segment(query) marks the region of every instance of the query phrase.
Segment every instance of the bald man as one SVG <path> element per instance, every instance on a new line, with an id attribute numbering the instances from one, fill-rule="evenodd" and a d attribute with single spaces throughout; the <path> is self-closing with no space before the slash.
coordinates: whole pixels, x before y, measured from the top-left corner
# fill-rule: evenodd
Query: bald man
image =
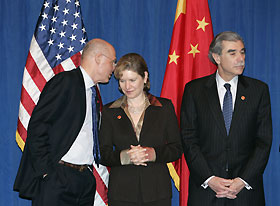
<path id="1" fill-rule="evenodd" d="M 32 205 L 39 206 L 51 206 L 75 205 L 92 206 L 94 201 L 94 196 L 96 188 L 96 182 L 92 172 L 92 165 L 95 160 L 94 155 L 94 134 L 98 127 L 92 117 L 92 94 L 92 89 L 96 84 L 108 82 L 115 67 L 116 59 L 115 50 L 112 45 L 105 41 L 100 39 L 93 39 L 87 43 L 84 48 L 81 60 L 81 66 L 70 71 L 62 72 L 51 79 L 45 86 L 42 92 L 39 100 L 33 112 L 28 126 L 27 139 L 14 186 L 14 190 L 19 192 L 20 197 L 25 198 L 32 199 Z"/>

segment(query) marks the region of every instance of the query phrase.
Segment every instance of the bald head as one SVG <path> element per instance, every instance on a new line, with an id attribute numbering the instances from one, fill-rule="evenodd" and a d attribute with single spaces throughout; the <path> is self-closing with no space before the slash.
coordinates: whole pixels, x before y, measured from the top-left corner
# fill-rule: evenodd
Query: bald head
<path id="1" fill-rule="evenodd" d="M 81 59 L 81 67 L 85 70 L 95 83 L 102 82 L 104 83 L 109 81 L 111 75 L 114 69 L 114 62 L 116 58 L 115 50 L 113 46 L 109 43 L 101 39 L 93 39 L 87 43 L 84 48 L 83 51 Z"/>
<path id="2" fill-rule="evenodd" d="M 87 43 L 83 50 L 82 57 L 81 56 L 82 63 L 85 58 L 94 56 L 99 53 L 107 53 L 110 48 L 112 48 L 112 45 L 105 41 L 101 39 L 93 39 Z"/>

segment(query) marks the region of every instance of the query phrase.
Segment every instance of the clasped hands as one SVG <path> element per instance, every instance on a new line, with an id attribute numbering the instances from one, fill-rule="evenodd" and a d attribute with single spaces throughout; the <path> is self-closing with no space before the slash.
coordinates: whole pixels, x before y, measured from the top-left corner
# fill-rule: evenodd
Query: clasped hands
<path id="1" fill-rule="evenodd" d="M 139 145 L 135 146 L 131 145 L 129 151 L 127 152 L 128 156 L 129 154 L 130 160 L 134 165 L 138 165 L 147 166 L 147 162 L 155 161 L 156 155 L 154 148 L 150 147 L 143 147 Z"/>
<path id="2" fill-rule="evenodd" d="M 239 178 L 231 179 L 226 179 L 214 176 L 208 183 L 208 185 L 215 193 L 216 191 L 216 197 L 219 198 L 226 198 L 233 199 L 237 198 L 237 194 L 245 187 L 245 183 Z"/>

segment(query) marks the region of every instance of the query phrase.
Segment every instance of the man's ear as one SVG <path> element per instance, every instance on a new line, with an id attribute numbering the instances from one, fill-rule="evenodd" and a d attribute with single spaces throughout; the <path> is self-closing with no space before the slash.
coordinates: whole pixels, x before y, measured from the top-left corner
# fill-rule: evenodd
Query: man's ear
<path id="1" fill-rule="evenodd" d="M 101 54 L 97 54 L 97 56 L 96 54 L 94 58 L 96 62 L 98 65 L 99 65 L 101 61 Z"/>
<path id="2" fill-rule="evenodd" d="M 212 56 L 216 63 L 219 64 L 220 64 L 220 55 L 215 53 L 212 53 Z"/>

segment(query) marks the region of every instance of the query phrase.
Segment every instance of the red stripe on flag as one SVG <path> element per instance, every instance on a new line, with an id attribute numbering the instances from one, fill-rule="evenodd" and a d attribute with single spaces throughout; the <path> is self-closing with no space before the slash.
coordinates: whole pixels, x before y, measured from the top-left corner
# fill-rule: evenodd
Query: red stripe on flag
<path id="1" fill-rule="evenodd" d="M 41 73 L 34 60 L 32 57 L 30 52 L 29 51 L 26 64 L 26 68 L 31 77 L 36 85 L 37 85 L 38 89 L 42 92 L 43 89 L 46 83 L 46 80 Z"/>
<path id="2" fill-rule="evenodd" d="M 59 73 L 64 71 L 64 69 L 60 63 L 58 66 L 57 64 L 57 66 L 53 68 L 53 71 L 55 75 Z"/>
<path id="3" fill-rule="evenodd" d="M 21 102 L 23 106 L 26 110 L 31 117 L 31 115 L 33 110 L 35 106 L 35 104 L 33 100 L 32 99 L 29 94 L 23 86 L 22 85 L 21 98 Z"/>
<path id="4" fill-rule="evenodd" d="M 81 57 L 81 53 L 79 52 L 77 53 L 71 57 L 71 59 L 76 67 L 76 69 L 79 65 L 80 67 Z"/>
<path id="5" fill-rule="evenodd" d="M 19 134 L 25 143 L 27 136 L 27 131 L 26 130 L 19 119 L 18 120 L 18 125 L 17 129 Z"/>
<path id="6" fill-rule="evenodd" d="M 108 204 L 107 194 L 108 190 L 102 179 L 96 169 L 93 166 L 93 173 L 95 177 L 96 181 L 96 190 L 106 205 Z"/>

